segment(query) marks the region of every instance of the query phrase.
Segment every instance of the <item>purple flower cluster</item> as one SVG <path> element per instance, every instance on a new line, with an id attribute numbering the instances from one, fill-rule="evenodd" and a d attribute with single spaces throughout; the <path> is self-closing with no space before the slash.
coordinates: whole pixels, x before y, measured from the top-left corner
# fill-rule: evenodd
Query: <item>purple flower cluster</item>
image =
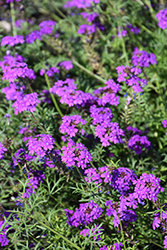
<path id="1" fill-rule="evenodd" d="M 15 166 L 17 166 L 19 162 L 20 165 L 25 165 L 26 162 L 30 162 L 33 161 L 34 157 L 35 156 L 32 156 L 26 153 L 26 150 L 22 148 L 20 148 L 14 155 L 14 157 L 12 157 L 14 167 Z"/>
<path id="2" fill-rule="evenodd" d="M 124 132 L 121 128 L 120 130 L 118 123 L 114 122 L 110 122 L 112 123 L 101 124 L 103 125 L 97 125 L 95 129 L 95 135 L 99 138 L 102 143 L 102 147 L 103 146 L 105 147 L 110 145 L 110 142 L 113 142 L 114 144 L 119 143 L 123 143 L 123 139 L 122 141 L 121 136 L 124 136 Z"/>
<path id="3" fill-rule="evenodd" d="M 154 202 L 158 200 L 157 199 L 159 193 L 164 191 L 164 187 L 163 189 L 160 185 L 160 179 L 155 177 L 153 174 L 151 174 L 143 173 L 138 180 L 134 180 L 133 183 L 135 185 L 134 192 L 132 195 L 134 199 L 136 199 L 138 202 L 139 203 L 146 199 L 151 200 Z"/>
<path id="4" fill-rule="evenodd" d="M 140 29 L 135 26 L 131 25 L 133 24 L 129 24 L 125 27 L 127 28 L 123 28 L 122 31 L 120 26 L 119 29 L 119 33 L 118 31 L 117 35 L 120 39 L 122 35 L 122 37 L 124 37 L 128 34 L 128 30 L 129 31 L 134 34 L 136 35 L 136 34 L 140 33 Z"/>
<path id="5" fill-rule="evenodd" d="M 66 215 L 68 218 L 68 222 L 67 222 L 72 228 L 72 226 L 77 227 L 80 225 L 85 226 L 91 223 L 95 220 L 99 218 L 100 218 L 101 215 L 103 211 L 103 209 L 101 208 L 95 203 L 91 200 L 90 202 L 86 203 L 81 203 L 79 207 L 80 208 L 77 208 L 75 212 L 71 210 L 65 209 Z"/>
<path id="6" fill-rule="evenodd" d="M 89 161 L 92 161 L 92 157 L 88 150 L 86 148 L 82 143 L 76 143 L 71 140 L 67 143 L 67 146 L 63 146 L 62 149 L 62 161 L 64 161 L 67 167 L 72 167 L 76 165 L 77 167 L 81 167 L 82 169 L 86 168 Z"/>
<path id="7" fill-rule="evenodd" d="M 97 88 L 94 92 L 95 96 L 99 97 L 98 98 L 97 103 L 101 106 L 106 106 L 104 105 L 108 104 L 116 106 L 119 104 L 119 96 L 114 95 L 121 90 L 121 89 L 120 85 L 115 83 L 112 79 L 110 79 L 104 83 L 108 86 Z"/>
<path id="8" fill-rule="evenodd" d="M 126 210 L 125 208 L 125 210 L 121 208 L 119 203 L 117 202 L 111 201 L 113 200 L 108 200 L 107 202 L 106 200 L 105 206 L 107 207 L 106 210 L 106 215 L 108 216 L 112 216 L 114 217 L 113 221 L 114 227 L 118 227 L 120 223 L 120 220 L 125 222 L 128 223 L 128 221 L 131 222 L 136 222 L 137 220 L 137 216 L 135 212 L 131 210 Z"/>
<path id="9" fill-rule="evenodd" d="M 38 188 L 43 181 L 44 178 L 45 180 L 45 175 L 41 172 L 43 171 L 31 171 L 28 175 L 28 177 L 26 183 L 27 188 L 26 189 L 25 193 L 23 193 L 22 198 L 29 198 L 32 193 L 36 193 L 35 192 L 34 190 Z"/>
<path id="10" fill-rule="evenodd" d="M 1 142 L 0 143 L 0 159 L 3 159 L 4 158 L 4 154 L 7 150 Z"/>
<path id="11" fill-rule="evenodd" d="M 99 107 L 99 109 L 96 105 L 92 105 L 90 108 L 90 117 L 94 118 L 93 119 L 92 124 L 94 125 L 101 124 L 99 125 L 106 124 L 110 123 L 110 122 L 113 117 L 113 115 L 111 109 L 106 107 Z"/>
<path id="12" fill-rule="evenodd" d="M 166 29 L 167 27 L 167 9 L 163 9 L 165 10 L 160 10 L 156 15 L 157 20 L 158 18 L 159 23 L 158 24 L 161 29 Z"/>
<path id="13" fill-rule="evenodd" d="M 14 112 L 17 116 L 19 112 L 20 113 L 24 111 L 30 111 L 32 113 L 36 110 L 36 106 L 39 102 L 40 104 L 40 100 L 38 100 L 38 94 L 35 92 L 30 94 L 25 95 L 21 98 L 17 99 L 13 104 L 12 107 L 16 108 Z"/>
<path id="14" fill-rule="evenodd" d="M 9 240 L 7 238 L 7 231 L 9 227 L 9 225 L 5 225 L 3 228 L 2 230 L 1 228 L 0 237 L 0 241 L 1 247 L 3 247 L 9 244 Z M 5 221 L 4 217 L 1 213 L 0 215 L 0 228 L 4 225 Z"/>
<path id="15" fill-rule="evenodd" d="M 128 144 L 129 149 L 134 150 L 136 154 L 141 154 L 143 152 L 143 148 L 147 148 L 148 150 L 151 149 L 151 144 L 147 137 L 148 136 L 133 135 L 135 136 L 133 136 L 129 139 Z"/>
<path id="16" fill-rule="evenodd" d="M 90 13 L 86 12 L 82 12 L 81 14 L 84 19 L 87 19 L 88 22 L 91 22 L 95 20 L 100 14 L 96 12 Z"/>
<path id="17" fill-rule="evenodd" d="M 147 84 L 147 80 L 139 78 L 137 75 L 141 73 L 142 73 L 141 69 L 137 68 L 138 67 L 118 66 L 116 69 L 118 74 L 118 78 L 117 81 L 120 82 L 125 81 L 126 83 L 127 84 L 133 88 L 134 92 L 138 93 L 143 91 L 142 87 L 143 87 Z"/>
<path id="18" fill-rule="evenodd" d="M 133 51 L 132 62 L 134 66 L 146 67 L 149 67 L 151 63 L 152 64 L 157 64 L 156 58 L 155 54 L 151 53 L 150 54 L 147 52 L 142 50 L 141 52 L 138 48 L 135 48 L 134 53 Z"/>
<path id="19" fill-rule="evenodd" d="M 167 120 L 163 120 L 162 123 L 163 127 L 166 128 L 167 128 Z"/>
<path id="20" fill-rule="evenodd" d="M 97 4 L 101 1 L 99 0 L 83 0 L 85 1 L 81 0 L 73 0 L 71 1 L 67 1 L 65 5 L 64 4 L 64 8 L 67 8 L 76 7 L 80 9 L 80 8 L 84 8 L 91 7 L 92 5 L 92 3 Z"/>
<path id="21" fill-rule="evenodd" d="M 15 81 L 15 80 L 19 78 L 23 78 L 27 77 L 32 80 L 36 78 L 35 74 L 33 70 L 28 68 L 27 64 L 23 62 L 20 62 L 20 60 L 22 61 L 25 59 L 20 56 L 17 56 L 16 59 L 13 57 L 9 55 L 2 57 L 5 59 L 2 61 L 0 61 L 0 67 L 2 68 L 3 74 L 2 80 L 9 80 L 10 83 Z"/>
<path id="22" fill-rule="evenodd" d="M 86 121 L 83 119 L 82 119 L 80 115 L 75 115 L 71 116 L 64 116 L 62 119 L 62 123 L 59 129 L 61 133 L 66 134 L 70 137 L 74 137 L 79 131 L 78 127 L 79 128 L 80 128 L 81 134 L 84 134 L 84 130 L 82 128 L 81 130 L 82 125 L 86 124 Z"/>
<path id="23" fill-rule="evenodd" d="M 6 0 L 6 3 L 14 2 L 14 0 L 10 0 Z M 20 0 L 15 0 L 17 2 L 22 1 Z"/>
<path id="24" fill-rule="evenodd" d="M 74 68 L 73 67 L 72 61 L 65 61 L 61 62 L 57 65 L 60 66 L 66 69 L 67 70 Z"/>
<path id="25" fill-rule="evenodd" d="M 51 34 L 56 23 L 55 21 L 49 20 L 47 21 L 42 21 L 39 25 L 40 30 L 35 30 L 30 33 L 26 35 L 26 43 L 28 44 L 33 43 L 36 39 L 41 40 L 42 40 L 43 36 L 46 35 Z"/>
<path id="26" fill-rule="evenodd" d="M 64 81 L 60 80 L 56 82 L 52 88 L 50 88 L 50 92 L 54 94 L 57 94 L 60 98 L 61 96 L 60 102 L 69 105 L 70 107 L 75 105 L 79 105 L 84 106 L 88 101 L 98 99 L 89 93 L 86 93 L 80 90 L 77 90 L 77 87 L 73 79 L 70 79 L 68 78 Z"/>
<path id="27" fill-rule="evenodd" d="M 55 141 L 53 137 L 47 134 L 40 134 L 33 137 L 34 136 L 26 137 L 22 140 L 27 141 L 28 139 L 26 146 L 28 146 L 29 154 L 33 155 L 34 154 L 40 157 L 41 158 L 45 156 L 47 152 L 48 151 L 52 150 L 54 147 L 54 143 Z"/>
<path id="28" fill-rule="evenodd" d="M 23 98 L 24 94 L 23 91 L 25 88 L 25 86 L 18 85 L 20 84 L 18 83 L 11 83 L 10 82 L 9 87 L 6 87 L 2 89 L 2 94 L 3 92 L 6 96 L 6 99 L 9 100 L 15 100 Z"/>
<path id="29" fill-rule="evenodd" d="M 40 74 L 41 76 L 45 74 L 45 73 L 50 77 L 52 77 L 55 73 L 59 73 L 59 69 L 55 67 L 49 67 L 51 68 L 41 69 Z"/>
<path id="30" fill-rule="evenodd" d="M 13 37 L 11 36 L 6 36 L 2 38 L 1 42 L 1 46 L 6 45 L 14 46 L 15 45 L 20 43 L 23 44 L 24 42 L 24 37 L 20 35 L 17 35 Z"/>

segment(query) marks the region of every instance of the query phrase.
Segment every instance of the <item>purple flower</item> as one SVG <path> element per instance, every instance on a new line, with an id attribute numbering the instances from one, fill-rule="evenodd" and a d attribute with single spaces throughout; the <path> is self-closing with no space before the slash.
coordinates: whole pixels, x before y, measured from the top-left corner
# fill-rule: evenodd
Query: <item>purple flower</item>
<path id="1" fill-rule="evenodd" d="M 65 103 L 71 107 L 71 106 L 78 105 L 84 106 L 89 101 L 97 99 L 97 98 L 93 96 L 89 93 L 84 93 L 83 91 L 79 90 L 77 90 L 77 87 L 73 79 L 70 79 L 68 78 L 64 81 L 60 80 L 56 82 L 55 83 L 55 84 L 49 91 L 54 94 L 56 94 L 60 97 L 61 97 L 60 101 L 61 103 Z"/>
<path id="2" fill-rule="evenodd" d="M 97 124 L 101 125 L 105 123 L 109 123 L 113 117 L 113 115 L 111 109 L 106 107 L 101 107 L 99 108 L 95 106 L 97 105 L 92 105 L 90 108 L 90 117 L 94 118 L 93 119 L 92 123 L 93 125 L 97 125 Z"/>
<path id="3" fill-rule="evenodd" d="M 126 26 L 130 31 L 131 32 L 135 34 L 138 34 L 140 31 L 140 29 L 135 26 L 132 26 L 132 24 L 130 24 Z"/>
<path id="4" fill-rule="evenodd" d="M 63 67 L 67 70 L 74 68 L 73 67 L 72 61 L 62 61 L 64 62 L 60 62 L 58 65 Z"/>
<path id="5" fill-rule="evenodd" d="M 76 143 L 71 140 L 67 143 L 67 146 L 63 146 L 62 149 L 62 160 L 66 165 L 68 167 L 72 167 L 76 165 L 77 167 L 81 167 L 82 169 L 86 168 L 89 161 L 92 161 L 92 157 L 88 150 L 86 148 L 82 143 Z"/>
<path id="6" fill-rule="evenodd" d="M 158 18 L 159 23 L 158 24 L 161 29 L 166 29 L 167 27 L 167 9 L 163 9 L 165 10 L 160 10 L 156 15 L 157 20 Z"/>
<path id="7" fill-rule="evenodd" d="M 164 191 L 164 187 L 163 189 L 160 185 L 160 179 L 155 177 L 153 174 L 149 174 L 143 173 L 140 177 L 139 179 L 133 181 L 133 185 L 135 185 L 134 192 L 132 195 L 132 196 L 135 200 L 136 198 L 138 202 L 140 202 L 146 199 L 151 200 L 154 202 L 156 201 L 159 194 L 159 193 Z"/>
<path id="8" fill-rule="evenodd" d="M 140 69 L 136 67 L 118 66 L 116 69 L 118 74 L 118 78 L 117 80 L 118 82 L 125 81 L 126 83 L 127 84 L 133 88 L 134 92 L 141 92 L 143 91 L 142 87 L 143 87 L 147 84 L 147 80 L 137 77 L 137 75 L 141 73 L 142 72 L 141 69 Z"/>
<path id="9" fill-rule="evenodd" d="M 143 51 L 139 51 L 138 48 L 135 48 L 134 53 L 133 51 L 132 62 L 134 66 L 146 67 L 149 67 L 149 64 L 157 64 L 156 57 L 153 53 L 150 53 L 150 54 L 145 51 L 141 50 Z"/>
<path id="10" fill-rule="evenodd" d="M 167 207 L 167 204 L 163 204 L 161 207 L 161 212 L 156 212 L 154 215 L 154 220 L 152 226 L 154 231 L 157 227 L 158 229 L 161 225 L 162 229 L 163 227 L 165 228 L 167 224 L 167 209 L 166 211 Z M 160 207 L 157 209 L 160 210 Z"/>
<path id="11" fill-rule="evenodd" d="M 91 7 L 93 2 L 95 4 L 96 4 L 100 2 L 100 0 L 83 0 L 85 1 L 81 0 L 73 0 L 71 1 L 67 1 L 67 2 L 64 6 L 64 8 L 68 8 L 72 7 L 83 8 Z"/>
<path id="12" fill-rule="evenodd" d="M 47 90 L 43 90 L 43 92 L 42 90 L 40 94 L 41 96 L 41 101 L 45 103 L 45 102 L 49 104 L 51 103 L 50 94 L 51 93 Z"/>
<path id="13" fill-rule="evenodd" d="M 14 0 L 6 0 L 6 3 L 14 2 Z M 16 2 L 22 1 L 20 0 L 16 0 Z"/>
<path id="14" fill-rule="evenodd" d="M 26 191 L 27 192 L 23 193 L 22 198 L 29 198 L 32 193 L 36 193 L 35 192 L 34 190 L 38 188 L 43 181 L 44 178 L 45 180 L 45 174 L 44 176 L 43 172 L 38 170 L 39 171 L 31 171 L 28 175 L 28 177 L 26 183 L 27 189 L 26 187 Z"/>
<path id="15" fill-rule="evenodd" d="M 164 243 L 164 248 L 166 248 L 167 250 L 167 237 L 166 235 L 163 243 Z"/>
<path id="16" fill-rule="evenodd" d="M 4 154 L 7 150 L 1 142 L 0 143 L 0 159 L 3 159 L 4 158 Z"/>
<path id="17" fill-rule="evenodd" d="M 141 154 L 143 152 L 143 148 L 147 148 L 149 150 L 151 148 L 151 144 L 147 137 L 148 136 L 133 135 L 135 136 L 133 136 L 129 139 L 128 144 L 129 149 L 134 150 L 136 154 Z"/>
<path id="18" fill-rule="evenodd" d="M 45 74 L 45 73 L 50 77 L 52 77 L 55 73 L 59 73 L 59 69 L 55 67 L 51 67 L 47 69 L 41 69 L 40 74 L 41 76 Z"/>
<path id="19" fill-rule="evenodd" d="M 20 60 L 22 61 L 25 59 L 17 54 L 16 59 L 13 57 L 9 55 L 3 57 L 4 59 L 4 61 L 0 61 L 0 67 L 2 68 L 3 74 L 2 80 L 9 80 L 9 82 L 13 82 L 18 78 L 23 78 L 27 77 L 30 79 L 35 79 L 36 77 L 34 71 L 31 69 L 29 69 L 26 63 L 20 62 Z"/>
<path id="20" fill-rule="evenodd" d="M 26 35 L 26 43 L 29 44 L 33 43 L 36 39 L 41 40 L 42 39 L 42 35 L 40 31 L 36 30 L 35 30 L 30 33 Z"/>
<path id="21" fill-rule="evenodd" d="M 91 200 L 90 202 L 86 203 L 81 203 L 79 207 L 79 209 L 78 207 L 74 213 L 72 210 L 65 209 L 66 215 L 67 217 L 68 215 L 68 222 L 67 222 L 71 227 L 73 226 L 77 227 L 80 225 L 85 226 L 91 223 L 95 220 L 99 218 L 100 218 L 101 215 L 103 211 L 103 209 L 101 208 L 95 203 Z"/>
<path id="22" fill-rule="evenodd" d="M 40 30 L 41 35 L 51 34 L 55 25 L 56 25 L 56 22 L 51 20 L 47 20 L 49 21 L 43 21 L 39 24 Z"/>
<path id="23" fill-rule="evenodd" d="M 15 108 L 14 114 L 15 113 L 17 116 L 19 112 L 20 113 L 24 111 L 30 111 L 32 114 L 36 109 L 36 105 L 41 102 L 37 99 L 38 95 L 36 92 L 33 93 L 25 95 L 22 97 L 16 100 L 17 101 L 11 106 Z"/>
<path id="24" fill-rule="evenodd" d="M 127 30 L 121 30 L 123 31 L 119 31 L 117 34 L 117 35 L 120 39 L 122 37 L 120 36 L 125 37 L 127 33 Z"/>
<path id="25" fill-rule="evenodd" d="M 104 83 L 108 86 L 97 88 L 94 92 L 95 96 L 99 97 L 97 101 L 98 105 L 106 106 L 104 105 L 108 104 L 116 106 L 119 104 L 119 97 L 115 95 L 115 94 L 121 90 L 121 89 L 120 85 L 115 83 L 112 79 L 110 79 Z"/>
<path id="26" fill-rule="evenodd" d="M 9 227 L 10 226 L 6 224 L 3 228 L 0 233 L 0 241 L 1 247 L 5 246 L 9 244 L 9 240 L 7 238 L 7 230 Z M 2 227 L 5 222 L 5 218 L 4 220 L 2 213 L 0 216 L 0 229 Z"/>
<path id="27" fill-rule="evenodd" d="M 54 143 L 55 141 L 53 137 L 47 134 L 39 134 L 41 135 L 36 135 L 36 137 L 29 136 L 24 138 L 24 141 L 28 140 L 26 146 L 28 146 L 29 152 L 31 155 L 35 154 L 41 158 L 45 156 L 47 152 L 48 151 L 52 150 L 54 147 Z"/>
<path id="28" fill-rule="evenodd" d="M 81 130 L 82 126 L 82 125 L 86 124 L 86 121 L 83 119 L 82 119 L 80 115 L 75 115 L 71 116 L 64 116 L 62 119 L 62 124 L 61 124 L 59 129 L 61 133 L 66 134 L 71 137 L 73 137 L 79 132 L 78 128 L 80 128 L 80 130 L 82 133 L 83 135 L 84 131 L 82 128 Z"/>
<path id="29" fill-rule="evenodd" d="M 88 22 L 91 22 L 95 20 L 97 16 L 98 17 L 100 14 L 95 12 L 91 13 L 86 12 L 82 12 L 81 14 L 84 19 L 87 19 Z"/>
<path id="30" fill-rule="evenodd" d="M 102 146 L 104 146 L 105 147 L 110 145 L 110 142 L 114 142 L 114 144 L 119 143 L 123 143 L 123 139 L 122 141 L 121 136 L 124 136 L 124 133 L 122 129 L 120 129 L 118 123 L 114 122 L 115 123 L 111 122 L 112 123 L 109 123 L 101 125 L 97 125 L 97 127 L 95 129 L 95 135 L 100 138 L 101 143 L 102 141 Z"/>
<path id="31" fill-rule="evenodd" d="M 128 192 L 130 189 L 133 183 L 137 178 L 136 174 L 131 170 L 127 168 L 121 167 L 117 168 L 119 169 L 114 169 L 112 173 L 111 184 L 111 186 L 115 189 L 116 189 L 121 193 L 119 194 L 124 194 Z"/>
<path id="32" fill-rule="evenodd" d="M 21 165 L 23 165 L 27 162 L 30 162 L 34 160 L 34 156 L 32 156 L 26 153 L 26 150 L 22 148 L 20 148 L 14 155 L 14 157 L 12 157 L 14 167 L 15 166 L 17 166 L 19 162 Z"/>
<path id="33" fill-rule="evenodd" d="M 15 45 L 20 43 L 23 44 L 24 42 L 24 37 L 20 35 L 17 35 L 13 37 L 11 36 L 7 36 L 3 37 L 1 42 L 1 46 L 6 45 L 14 46 Z"/>
<path id="34" fill-rule="evenodd" d="M 92 168 L 89 168 L 84 171 L 85 176 L 86 174 L 85 181 L 89 183 L 94 182 L 96 184 L 98 184 L 102 182 L 102 180 L 100 176 L 97 172 L 96 169 Z"/>
<path id="35" fill-rule="evenodd" d="M 96 25 L 94 24 L 90 25 L 86 24 L 84 24 L 80 26 L 78 32 L 79 34 L 83 34 L 87 33 L 89 36 L 91 33 L 95 33 L 96 31 Z"/>
<path id="36" fill-rule="evenodd" d="M 166 128 L 167 128 L 167 120 L 163 120 L 162 123 L 163 127 Z"/>
<path id="37" fill-rule="evenodd" d="M 23 98 L 24 94 L 23 93 L 24 88 L 25 90 L 25 86 L 19 86 L 19 84 L 17 83 L 11 83 L 10 82 L 9 87 L 6 87 L 2 89 L 2 93 L 5 93 L 7 101 L 8 100 L 16 100 L 22 98 Z"/>

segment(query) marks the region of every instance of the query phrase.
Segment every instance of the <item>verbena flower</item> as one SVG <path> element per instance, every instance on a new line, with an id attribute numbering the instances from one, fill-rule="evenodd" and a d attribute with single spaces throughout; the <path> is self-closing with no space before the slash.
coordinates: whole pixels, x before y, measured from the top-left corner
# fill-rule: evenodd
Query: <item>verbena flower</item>
<path id="1" fill-rule="evenodd" d="M 139 78 L 140 77 L 136 76 L 142 72 L 141 69 L 140 69 L 136 67 L 119 66 L 116 68 L 118 75 L 117 82 L 125 81 L 126 83 L 127 84 L 133 88 L 134 92 L 138 93 L 143 91 L 142 87 L 143 87 L 147 84 L 147 80 Z"/>
<path id="2" fill-rule="evenodd" d="M 152 64 L 157 64 L 156 57 L 153 53 L 150 53 L 149 55 L 149 53 L 143 50 L 141 51 L 137 48 L 136 47 L 133 53 L 132 60 L 133 65 L 136 66 L 145 67 L 149 67 L 151 63 Z"/>
<path id="3" fill-rule="evenodd" d="M 96 19 L 96 16 L 97 18 L 100 14 L 96 12 L 90 13 L 86 12 L 82 12 L 81 14 L 84 19 L 87 19 L 88 22 L 92 22 L 93 21 Z"/>
<path id="4" fill-rule="evenodd" d="M 98 98 L 97 101 L 98 105 L 106 106 L 104 105 L 108 104 L 116 106 L 119 104 L 119 96 L 114 95 L 121 90 L 121 89 L 120 85 L 115 83 L 112 79 L 109 79 L 109 80 L 104 83 L 108 86 L 97 88 L 94 92 L 95 96 L 99 97 Z"/>
<path id="5" fill-rule="evenodd" d="M 83 0 L 85 1 L 81 0 L 73 0 L 71 1 L 67 1 L 65 5 L 64 4 L 64 8 L 68 8 L 72 7 L 83 8 L 91 7 L 93 2 L 95 4 L 96 4 L 100 2 L 100 0 Z"/>
<path id="6" fill-rule="evenodd" d="M 133 136 L 129 139 L 128 144 L 129 149 L 134 150 L 136 154 L 141 154 L 143 152 L 143 148 L 147 148 L 148 150 L 151 149 L 151 144 L 147 137 L 148 136 L 133 135 L 135 136 Z"/>
<path id="7" fill-rule="evenodd" d="M 29 154 L 33 155 L 34 154 L 42 158 L 43 157 L 46 155 L 47 151 L 49 151 L 53 149 L 54 147 L 54 143 L 55 141 L 53 137 L 47 134 L 39 134 L 34 137 L 32 136 L 26 137 L 22 140 L 24 141 L 28 140 L 26 146 L 28 146 Z"/>
<path id="8" fill-rule="evenodd" d="M 38 188 L 43 181 L 44 178 L 45 180 L 45 176 L 43 172 L 38 170 L 39 171 L 35 170 L 37 171 L 30 171 L 30 174 L 29 172 L 28 177 L 26 183 L 26 191 L 23 193 L 22 198 L 29 198 L 32 193 L 36 193 L 35 192 L 34 190 Z"/>
<path id="9" fill-rule="evenodd" d="M 93 182 L 96 184 L 98 184 L 102 182 L 102 179 L 99 174 L 98 174 L 96 169 L 93 168 L 89 168 L 84 171 L 85 176 L 86 174 L 85 181 L 89 183 L 90 181 L 90 183 Z"/>
<path id="10" fill-rule="evenodd" d="M 48 21 L 43 21 L 39 24 L 40 30 L 41 35 L 51 34 L 55 25 L 56 25 L 56 22 L 52 20 L 46 20 Z"/>
<path id="11" fill-rule="evenodd" d="M 151 200 L 154 202 L 157 200 L 159 193 L 164 191 L 164 187 L 163 189 L 160 184 L 160 179 L 156 177 L 152 174 L 143 173 L 140 177 L 139 179 L 133 181 L 133 185 L 135 185 L 134 191 L 132 195 L 133 198 L 140 202 L 147 199 L 150 200 Z"/>
<path id="12" fill-rule="evenodd" d="M 117 168 L 119 169 L 114 169 L 112 173 L 111 184 L 111 186 L 115 189 L 116 189 L 121 193 L 119 194 L 124 194 L 128 192 L 132 186 L 134 181 L 137 179 L 137 176 L 134 171 L 127 168 L 121 167 Z"/>
<path id="13" fill-rule="evenodd" d="M 0 143 L 0 159 L 3 159 L 4 157 L 4 155 L 7 150 L 1 142 Z"/>
<path id="14" fill-rule="evenodd" d="M 113 115 L 111 109 L 106 107 L 99 107 L 99 109 L 96 105 L 92 105 L 90 108 L 90 117 L 94 118 L 93 119 L 92 124 L 95 125 L 99 124 L 100 125 L 110 122 L 113 117 Z"/>
<path id="15" fill-rule="evenodd" d="M 6 3 L 14 2 L 14 0 L 10 0 L 6 0 Z M 22 1 L 20 0 L 15 0 L 17 2 Z"/>
<path id="16" fill-rule="evenodd" d="M 96 25 L 94 24 L 90 25 L 86 24 L 84 24 L 80 26 L 78 31 L 76 31 L 80 34 L 85 34 L 86 32 L 89 36 L 91 33 L 95 33 L 96 31 Z"/>
<path id="17" fill-rule="evenodd" d="M 15 110 L 14 113 L 17 115 L 22 112 L 26 111 L 30 111 L 32 114 L 36 109 L 36 107 L 39 102 L 40 104 L 40 100 L 38 100 L 38 94 L 34 92 L 34 93 L 29 94 L 25 95 L 22 97 L 16 100 L 12 106 Z"/>
<path id="18" fill-rule="evenodd" d="M 65 61 L 61 62 L 57 65 L 63 67 L 67 70 L 74 68 L 73 67 L 72 61 Z"/>
<path id="19" fill-rule="evenodd" d="M 98 99 L 89 93 L 86 93 L 80 90 L 77 90 L 77 87 L 73 79 L 70 79 L 68 78 L 64 81 L 60 80 L 56 82 L 55 83 L 53 87 L 49 90 L 51 93 L 56 94 L 61 98 L 59 102 L 64 103 L 70 106 L 70 107 L 73 106 L 78 105 L 85 106 L 86 103 L 92 100 Z"/>
<path id="20" fill-rule="evenodd" d="M 97 125 L 95 129 L 95 135 L 99 138 L 102 143 L 102 146 L 107 147 L 105 146 L 109 146 L 112 141 L 114 144 L 119 143 L 123 143 L 123 139 L 122 141 L 121 137 L 124 136 L 124 133 L 122 129 L 120 129 L 118 123 L 114 122 L 115 123 L 111 122 L 112 123 L 109 123 L 101 125 Z"/>
<path id="21" fill-rule="evenodd" d="M 139 33 L 140 33 L 140 29 L 135 26 L 131 25 L 133 24 L 129 24 L 126 26 L 130 31 L 131 32 L 135 34 L 135 35 Z"/>
<path id="22" fill-rule="evenodd" d="M 101 208 L 95 203 L 91 200 L 90 202 L 86 203 L 81 203 L 79 207 L 79 209 L 78 207 L 74 213 L 72 210 L 65 209 L 66 215 L 68 217 L 68 221 L 67 222 L 70 226 L 74 226 L 77 227 L 80 225 L 85 226 L 91 223 L 95 220 L 101 217 L 101 215 L 103 211 L 103 209 Z"/>
<path id="23" fill-rule="evenodd" d="M 26 35 L 26 43 L 29 44 L 33 43 L 36 39 L 41 40 L 42 40 L 42 35 L 40 31 L 39 30 L 35 30 L 30 33 Z"/>
<path id="24" fill-rule="evenodd" d="M 82 128 L 81 130 L 82 126 L 83 125 L 87 123 L 84 119 L 82 119 L 80 115 L 75 115 L 71 116 L 64 116 L 62 119 L 62 123 L 59 128 L 60 132 L 64 134 L 66 134 L 71 137 L 74 137 L 79 131 L 79 129 L 81 133 L 84 134 L 84 130 Z"/>
<path id="25" fill-rule="evenodd" d="M 86 148 L 82 143 L 76 143 L 71 140 L 67 143 L 67 146 L 63 146 L 62 149 L 62 160 L 66 165 L 68 167 L 72 167 L 76 165 L 77 167 L 81 167 L 82 169 L 86 168 L 90 160 L 91 161 L 92 161 L 92 157 L 88 150 Z"/>
<path id="26" fill-rule="evenodd" d="M 52 77 L 55 73 L 59 73 L 59 69 L 56 67 L 52 67 L 48 68 L 48 67 L 45 69 L 41 69 L 40 74 L 41 76 L 45 74 L 45 73 L 50 77 Z"/>
<path id="27" fill-rule="evenodd" d="M 10 82 L 9 87 L 6 87 L 2 89 L 2 94 L 3 92 L 6 96 L 6 99 L 9 100 L 15 100 L 23 98 L 24 94 L 23 91 L 25 88 L 24 84 L 23 86 L 19 85 L 19 83 L 11 83 Z"/>
<path id="28" fill-rule="evenodd" d="M 9 80 L 10 83 L 15 81 L 15 80 L 19 78 L 23 78 L 27 77 L 30 79 L 35 79 L 36 77 L 35 73 L 34 73 L 33 69 L 29 69 L 27 64 L 23 62 L 19 62 L 24 60 L 25 59 L 21 56 L 17 55 L 17 57 L 15 58 L 9 55 L 2 57 L 5 59 L 2 61 L 0 61 L 0 66 L 2 69 L 3 75 L 2 80 Z"/>
<path id="29" fill-rule="evenodd" d="M 158 20 L 159 21 L 158 24 L 161 29 L 166 29 L 167 27 L 167 9 L 163 9 L 165 10 L 160 10 L 156 15 L 156 17 Z"/>
<path id="30" fill-rule="evenodd" d="M 9 227 L 9 225 L 6 225 L 2 228 L 4 229 L 1 229 L 0 234 L 0 241 L 1 247 L 3 247 L 9 244 L 9 241 L 7 237 L 7 230 Z M 5 222 L 5 219 L 2 217 L 4 217 L 1 213 L 0 218 L 0 228 L 2 227 Z"/>
<path id="31" fill-rule="evenodd" d="M 167 128 L 167 120 L 163 120 L 162 123 L 163 127 L 166 128 Z"/>
<path id="32" fill-rule="evenodd" d="M 11 36 L 6 36 L 2 38 L 1 42 L 1 46 L 6 45 L 14 46 L 15 45 L 20 43 L 23 44 L 24 42 L 24 37 L 20 35 L 17 35 L 13 37 Z"/>

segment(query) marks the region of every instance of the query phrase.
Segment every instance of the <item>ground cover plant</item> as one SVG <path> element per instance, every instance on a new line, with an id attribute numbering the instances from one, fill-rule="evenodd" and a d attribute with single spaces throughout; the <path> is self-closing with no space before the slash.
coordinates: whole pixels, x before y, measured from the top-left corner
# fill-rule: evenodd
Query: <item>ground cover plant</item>
<path id="1" fill-rule="evenodd" d="M 60 1 L 52 0 L 15 0 L 1 0 L 0 5 L 0 126 L 0 249 L 13 250 L 23 249 L 106 250 L 148 250 L 167 249 L 167 100 L 167 47 L 166 43 L 167 29 L 167 5 L 165 1 L 133 0 L 64 0 Z"/>

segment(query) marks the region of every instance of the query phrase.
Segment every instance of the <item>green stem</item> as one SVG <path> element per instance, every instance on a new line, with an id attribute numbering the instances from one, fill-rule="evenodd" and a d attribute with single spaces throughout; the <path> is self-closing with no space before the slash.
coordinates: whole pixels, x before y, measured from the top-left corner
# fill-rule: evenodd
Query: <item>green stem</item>
<path id="1" fill-rule="evenodd" d="M 13 36 L 16 36 L 17 35 L 16 31 L 15 20 L 15 15 L 14 4 L 15 3 L 11 2 L 10 3 L 11 14 L 12 22 Z"/>
<path id="2" fill-rule="evenodd" d="M 63 115 L 60 109 L 54 96 L 50 91 L 50 95 L 54 104 L 56 109 L 61 117 L 63 117 Z M 45 79 L 49 90 L 51 88 L 50 84 L 49 79 L 46 73 L 45 74 Z"/>
<path id="3" fill-rule="evenodd" d="M 105 83 L 106 81 L 106 80 L 95 74 L 87 69 L 83 66 L 73 59 L 72 61 L 74 65 L 75 65 L 88 74 L 93 77 L 100 81 L 100 82 Z"/>
<path id="4" fill-rule="evenodd" d="M 128 56 L 126 51 L 125 42 L 123 38 L 121 29 L 119 26 L 118 28 L 121 38 L 122 47 L 124 56 L 125 56 L 126 64 L 128 67 L 129 65 Z"/>
<path id="5" fill-rule="evenodd" d="M 48 226 L 42 222 L 36 219 L 36 218 L 32 216 L 30 216 L 38 222 L 38 223 L 42 225 L 46 228 L 54 233 L 58 236 L 63 239 L 67 242 L 74 247 L 79 250 L 84 250 L 82 249 L 72 242 L 62 235 Z"/>
<path id="6" fill-rule="evenodd" d="M 117 212 L 117 215 L 120 223 L 121 233 L 124 247 L 124 250 L 126 250 L 126 246 L 125 241 L 123 230 L 122 224 L 119 216 Z"/>
<path id="7" fill-rule="evenodd" d="M 54 7 L 55 9 L 62 18 L 66 19 L 67 18 L 55 5 Z"/>

